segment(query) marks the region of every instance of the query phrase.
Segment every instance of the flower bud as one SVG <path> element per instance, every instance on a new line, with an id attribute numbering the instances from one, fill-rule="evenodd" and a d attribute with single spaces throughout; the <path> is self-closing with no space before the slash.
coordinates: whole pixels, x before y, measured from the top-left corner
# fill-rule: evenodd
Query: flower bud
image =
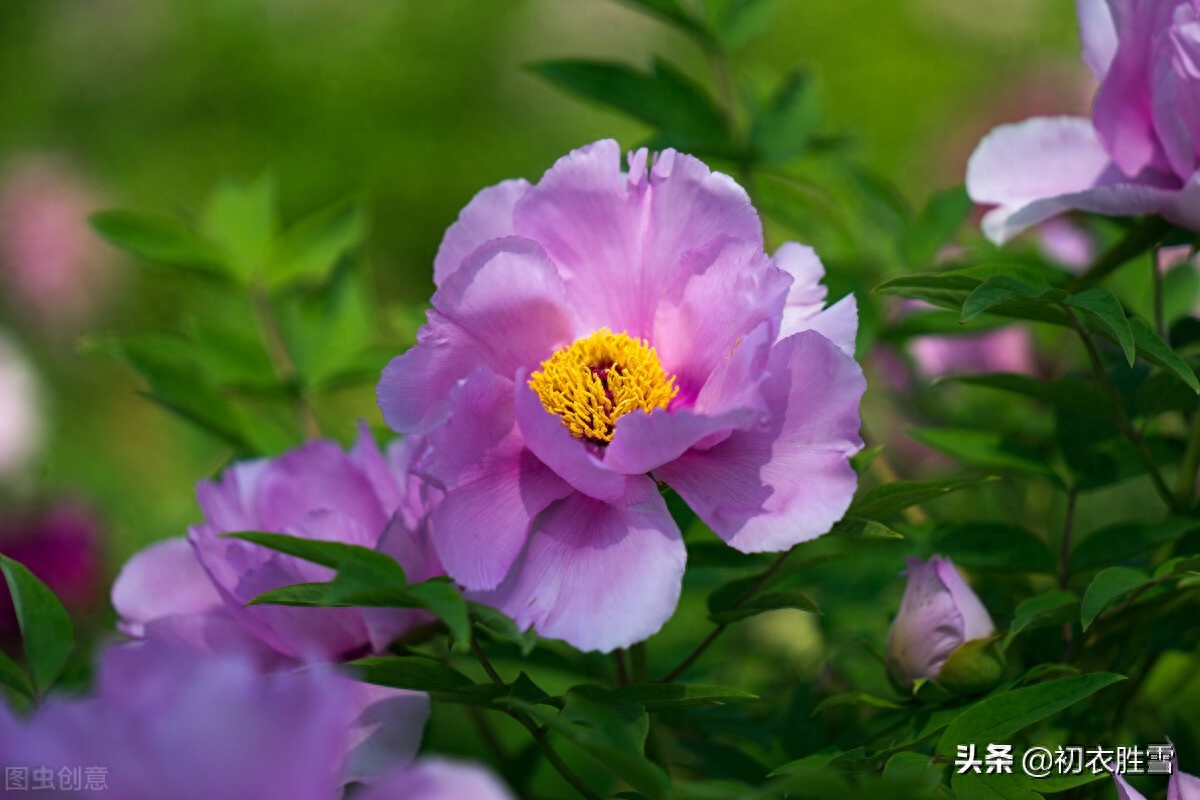
<path id="1" fill-rule="evenodd" d="M 959 692 L 977 690 L 993 683 L 1000 677 L 1004 665 L 991 641 L 995 628 L 987 611 L 949 559 L 934 555 L 928 562 L 915 558 L 906 559 L 908 582 L 899 610 L 888 634 L 886 652 L 889 676 L 906 693 L 918 679 L 947 682 L 946 688 Z"/>

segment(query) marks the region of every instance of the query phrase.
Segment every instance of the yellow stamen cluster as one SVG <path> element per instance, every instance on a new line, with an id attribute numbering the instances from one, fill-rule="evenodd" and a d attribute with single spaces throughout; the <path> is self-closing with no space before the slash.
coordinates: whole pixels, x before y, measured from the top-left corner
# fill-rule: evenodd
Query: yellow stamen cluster
<path id="1" fill-rule="evenodd" d="M 654 349 L 644 340 L 635 339 L 624 333 L 614 334 L 605 327 L 557 351 L 530 376 L 529 384 L 549 412 L 559 416 L 575 437 L 606 444 L 612 440 L 616 419 L 637 409 L 648 413 L 656 408 L 665 408 L 678 392 L 674 377 L 665 372 Z"/>

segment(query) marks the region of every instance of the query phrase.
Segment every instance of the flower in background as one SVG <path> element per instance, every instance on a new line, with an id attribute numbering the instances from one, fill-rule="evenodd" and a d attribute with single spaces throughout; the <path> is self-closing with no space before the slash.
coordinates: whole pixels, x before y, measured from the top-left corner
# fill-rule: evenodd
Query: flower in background
<path id="1" fill-rule="evenodd" d="M 1024 229 L 1070 209 L 1117 216 L 1157 213 L 1183 227 L 1200 231 L 1200 91 L 1200 61 L 1200 9 L 1190 0 L 1077 0 L 1084 61 L 1101 83 L 1090 120 L 1079 117 L 1043 117 L 997 128 L 982 140 L 968 163 L 966 184 L 975 202 L 999 206 L 986 215 L 982 225 L 987 236 L 1000 244 Z"/>
<path id="2" fill-rule="evenodd" d="M 236 648 L 214 657 L 157 641 L 112 646 L 102 655 L 95 694 L 81 699 L 49 698 L 27 719 L 19 719 L 0 706 L 0 763 L 53 768 L 48 786 L 62 790 L 54 797 L 73 796 L 101 789 L 125 800 L 154 800 L 158 798 L 244 800 L 337 800 L 348 783 L 375 778 L 384 779 L 361 796 L 440 800 L 457 795 L 487 800 L 505 800 L 509 795 L 498 781 L 477 768 L 432 761 L 413 762 L 429 712 L 428 697 L 356 683 L 321 665 L 267 674 Z"/>
<path id="3" fill-rule="evenodd" d="M 1173 757 L 1170 777 L 1167 790 L 1167 800 L 1200 800 L 1200 778 L 1179 770 L 1177 760 Z M 1119 800 L 1146 800 L 1145 796 L 1132 787 L 1120 774 L 1114 772 L 1113 777 L 1116 784 Z"/>
<path id="4" fill-rule="evenodd" d="M 40 446 L 42 439 L 42 418 L 39 408 L 39 395 L 35 374 L 23 355 L 9 339 L 0 334 L 0 478 L 10 477 L 21 471 Z"/>
<path id="5" fill-rule="evenodd" d="M 1026 328 L 1012 325 L 994 330 L 962 335 L 926 335 L 914 337 L 907 346 L 920 373 L 930 379 L 953 375 L 1004 372 L 1035 375 L 1037 366 L 1032 337 Z"/>
<path id="6" fill-rule="evenodd" d="M 332 570 L 242 541 L 221 537 L 224 533 L 248 531 L 278 532 L 308 538 L 349 543 L 380 550 L 398 559 L 412 583 L 444 573 L 427 541 L 426 521 L 437 492 L 410 472 L 408 463 L 425 444 L 416 437 L 392 444 L 384 456 L 364 426 L 349 454 L 334 442 L 313 441 L 279 457 L 232 465 L 217 480 L 201 482 L 196 493 L 206 521 L 190 529 L 188 537 L 157 542 L 133 557 L 122 570 L 113 587 L 112 598 L 123 631 L 136 637 L 181 639 L 203 650 L 218 651 L 226 647 L 251 648 L 269 665 L 313 658 L 333 662 L 384 650 L 395 637 L 429 618 L 425 612 L 407 609 L 307 608 L 244 604 L 265 591 L 297 583 L 330 580 Z"/>
<path id="7" fill-rule="evenodd" d="M 404 434 L 428 434 L 432 448 L 420 467 L 446 492 L 431 519 L 432 540 L 448 573 L 481 602 L 498 607 L 523 626 L 586 650 L 611 650 L 645 639 L 659 629 L 677 605 L 687 553 L 656 482 L 668 483 L 716 533 L 742 552 L 777 551 L 825 533 L 847 508 L 858 483 L 848 457 L 860 449 L 858 404 L 866 384 L 853 355 L 858 313 L 852 296 L 825 310 L 822 265 L 810 248 L 787 243 L 771 258 L 764 254 L 760 220 L 743 188 L 696 159 L 667 149 L 651 163 L 646 149 L 632 153 L 625 173 L 618 144 L 607 139 L 576 150 L 559 160 L 536 185 L 510 180 L 478 193 L 447 232 L 435 261 L 433 308 L 414 348 L 390 362 L 378 386 L 379 404 L 389 425 Z"/>
<path id="8" fill-rule="evenodd" d="M 61 503 L 44 509 L 21 512 L 6 511 L 0 522 L 0 552 L 27 567 L 35 576 L 48 585 L 70 610 L 85 613 L 94 609 L 100 591 L 102 566 L 99 527 L 95 518 L 80 506 L 68 503 Z M 0 638 L 18 634 L 18 625 L 9 592 L 0 586 Z"/>
<path id="9" fill-rule="evenodd" d="M 70 168 L 53 159 L 30 157 L 11 165 L 0 183 L 0 278 L 11 293 L 14 310 L 31 315 L 41 327 L 51 332 L 73 331 L 88 321 L 110 293 L 114 276 L 110 255 L 88 226 L 87 216 L 103 205 L 99 197 Z"/>
<path id="10" fill-rule="evenodd" d="M 890 675 L 895 683 L 906 690 L 918 679 L 934 680 L 944 678 L 943 671 L 949 659 L 967 643 L 988 641 L 996 631 L 987 611 L 950 560 L 936 555 L 928 562 L 912 557 L 906 559 L 908 580 L 899 610 L 888 633 L 886 645 L 886 658 Z"/>

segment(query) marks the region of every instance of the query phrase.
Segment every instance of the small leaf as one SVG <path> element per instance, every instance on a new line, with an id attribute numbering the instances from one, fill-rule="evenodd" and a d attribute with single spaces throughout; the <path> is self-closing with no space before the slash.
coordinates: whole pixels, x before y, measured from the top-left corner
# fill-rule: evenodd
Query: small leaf
<path id="1" fill-rule="evenodd" d="M 118 210 L 95 213 L 89 219 L 92 227 L 111 244 L 149 261 L 180 267 L 212 275 L 230 274 L 232 270 L 225 263 L 219 251 L 179 223 L 168 218 Z"/>
<path id="2" fill-rule="evenodd" d="M 467 604 L 462 595 L 446 578 L 433 578 L 424 582 L 409 586 L 407 594 L 419 603 L 419 607 L 424 608 L 433 613 L 446 624 L 457 641 L 465 642 L 470 640 L 471 630 Z"/>
<path id="3" fill-rule="evenodd" d="M 366 216 L 360 205 L 354 202 L 341 202 L 312 215 L 288 229 L 278 241 L 269 259 L 266 274 L 268 284 L 273 288 L 281 288 L 297 282 L 320 282 L 331 272 L 340 257 L 361 243 L 366 234 Z"/>
<path id="4" fill-rule="evenodd" d="M 1067 306 L 1083 311 L 1092 320 L 1099 325 L 1106 335 L 1115 340 L 1121 348 L 1128 364 L 1132 366 L 1135 360 L 1135 346 L 1133 333 L 1130 324 L 1120 303 L 1110 290 L 1099 287 L 1094 287 L 1069 297 L 1064 301 Z"/>
<path id="5" fill-rule="evenodd" d="M 907 431 L 910 437 L 933 449 L 946 454 L 969 465 L 984 469 L 1004 471 L 1043 477 L 1061 486 L 1061 480 L 1041 454 L 1023 447 L 1001 431 L 955 428 L 914 428 Z"/>
<path id="6" fill-rule="evenodd" d="M 952 479 L 916 482 L 898 481 L 877 486 L 855 500 L 848 512 L 848 516 L 865 518 L 886 517 L 897 513 L 908 507 L 922 504 L 951 493 L 997 480 L 987 476 L 985 478 Z"/>
<path id="7" fill-rule="evenodd" d="M 691 16 L 681 3 L 677 0 L 622 0 L 627 4 L 639 8 L 687 31 L 700 36 L 703 41 L 710 41 L 710 35 L 706 28 Z"/>
<path id="8" fill-rule="evenodd" d="M 776 17 L 779 6 L 779 0 L 726 0 L 720 2 L 709 0 L 704 5 L 709 14 L 710 19 L 709 28 L 713 33 L 724 52 L 733 53 L 742 49 L 755 40 L 767 33 Z"/>
<path id="9" fill-rule="evenodd" d="M 494 640 L 517 645 L 523 657 L 527 657 L 533 650 L 537 641 L 537 633 L 531 628 L 521 631 L 510 617 L 493 608 L 473 602 L 468 602 L 469 615 L 476 628 L 483 631 Z"/>
<path id="10" fill-rule="evenodd" d="M 1079 597 L 1072 592 L 1060 589 L 1023 600 L 1015 609 L 1014 616 L 1007 635 L 1006 645 L 1017 635 L 1025 630 L 1063 623 L 1073 619 L 1079 605 Z"/>
<path id="11" fill-rule="evenodd" d="M 888 280 L 876 287 L 871 293 L 887 294 L 925 301 L 941 308 L 959 311 L 970 294 L 979 287 L 982 282 L 980 278 L 967 275 L 957 271 L 949 271 L 942 273 L 909 275 Z"/>
<path id="12" fill-rule="evenodd" d="M 388 656 L 358 659 L 347 663 L 346 667 L 355 673 L 360 680 L 371 684 L 418 691 L 455 693 L 476 685 L 469 677 L 451 667 L 433 659 L 414 656 Z"/>
<path id="13" fill-rule="evenodd" d="M 323 540 L 310 539 L 272 532 L 236 532 L 223 535 L 229 538 L 239 539 L 336 570 L 344 564 L 352 561 L 370 565 L 378 575 L 405 586 L 406 582 L 403 570 L 399 563 L 389 556 L 362 546 Z"/>
<path id="14" fill-rule="evenodd" d="M 1020 779 L 1025 776 L 1014 773 L 977 774 L 969 771 L 964 773 L 954 773 L 951 777 L 951 784 L 956 800 L 1042 800 L 1042 795 L 1030 789 L 1028 785 Z"/>
<path id="15" fill-rule="evenodd" d="M 623 686 L 613 689 L 587 684 L 571 687 L 568 691 L 601 705 L 616 706 L 639 704 L 649 713 L 653 713 L 703 705 L 723 705 L 730 702 L 742 702 L 756 700 L 758 696 L 736 688 L 708 685 L 666 684 L 655 683 Z"/>
<path id="16" fill-rule="evenodd" d="M 62 671 L 75 646 L 73 625 L 67 611 L 51 590 L 22 564 L 6 556 L 0 555 L 0 569 L 6 580 L 22 635 L 25 658 L 34 687 L 39 694 L 44 694 L 53 684 Z"/>
<path id="17" fill-rule="evenodd" d="M 226 180 L 213 191 L 207 202 L 200 228 L 206 239 L 223 250 L 225 254 L 224 260 L 243 283 L 247 283 L 263 269 L 266 256 L 277 230 L 275 184 L 270 175 L 265 175 L 254 181 Z"/>
<path id="18" fill-rule="evenodd" d="M 951 558 L 956 564 L 973 569 L 987 569 L 1052 573 L 1057 569 L 1057 559 L 1040 537 L 1022 528 L 1004 523 L 980 522 L 940 524 L 933 533 L 933 549 Z"/>
<path id="19" fill-rule="evenodd" d="M 1117 674 L 1098 672 L 1053 680 L 1038 684 L 993 694 L 970 706 L 950 723 L 938 742 L 936 752 L 941 755 L 953 754 L 958 744 L 998 742 L 1008 741 L 1012 735 L 1026 727 L 1049 717 L 1085 699 L 1101 689 L 1126 678 Z"/>
<path id="20" fill-rule="evenodd" d="M 711 611 L 709 617 L 716 624 L 727 624 L 766 612 L 782 609 L 794 609 L 814 613 L 820 613 L 814 602 L 801 593 L 793 591 L 775 591 L 756 594 L 737 607 Z M 712 607 L 712 601 L 710 596 L 710 610 Z"/>
<path id="21" fill-rule="evenodd" d="M 1099 390 L 1094 382 L 1068 378 L 1046 381 L 1024 375 L 1008 373 L 992 373 L 977 375 L 947 376 L 936 383 L 954 382 L 975 386 L 980 386 L 1043 400 L 1065 410 L 1091 415 L 1104 420 L 1115 420 L 1119 415 L 1106 393 Z"/>
<path id="22" fill-rule="evenodd" d="M 12 660 L 7 654 L 0 650 L 0 685 L 7 687 L 22 697 L 31 699 L 36 695 L 29 678 L 17 663 Z"/>
<path id="23" fill-rule="evenodd" d="M 924 208 L 907 232 L 903 245 L 905 258 L 908 264 L 915 268 L 925 267 L 933 263 L 938 251 L 963 224 L 971 210 L 973 204 L 962 185 L 932 193 Z"/>
<path id="24" fill-rule="evenodd" d="M 903 535 L 876 521 L 864 519 L 860 517 L 847 517 L 834 524 L 830 531 L 831 535 L 862 539 L 903 540 Z"/>
<path id="25" fill-rule="evenodd" d="M 1084 594 L 1080 610 L 1083 629 L 1087 630 L 1097 617 L 1110 603 L 1147 583 L 1150 578 L 1142 571 L 1124 567 L 1110 567 L 1099 572 L 1089 585 Z"/>
<path id="26" fill-rule="evenodd" d="M 861 476 L 871 467 L 884 450 L 884 445 L 877 445 L 864 449 L 850 457 L 850 462 L 856 473 Z"/>
<path id="27" fill-rule="evenodd" d="M 1031 286 L 1023 281 L 1008 275 L 996 275 L 986 279 L 974 289 L 962 304 L 961 320 L 966 322 L 986 311 L 996 312 L 997 307 L 1010 307 L 1014 305 L 1027 309 L 1032 306 L 1053 306 L 1063 301 L 1067 296 L 1067 292 L 1061 289 L 1051 288 L 1045 285 Z M 1061 308 L 1056 311 L 1045 311 L 1051 316 L 1062 316 Z"/>
<path id="28" fill-rule="evenodd" d="M 875 708 L 893 710 L 903 708 L 901 704 L 895 701 L 860 691 L 852 691 L 834 695 L 823 700 L 812 710 L 812 717 L 829 708 L 844 705 L 863 705 Z"/>
<path id="29" fill-rule="evenodd" d="M 1077 542 L 1070 553 L 1070 569 L 1073 574 L 1091 569 L 1117 564 L 1139 554 L 1152 550 L 1166 543 L 1177 540 L 1200 527 L 1200 520 L 1186 517 L 1172 517 L 1162 521 L 1121 523 L 1097 530 Z"/>
<path id="30" fill-rule="evenodd" d="M 793 70 L 782 82 L 775 93 L 754 120 L 750 135 L 751 146 L 765 165 L 784 162 L 804 152 L 820 121 L 819 110 L 809 76 L 803 70 Z"/>
<path id="31" fill-rule="evenodd" d="M 1193 370 L 1182 357 L 1176 353 L 1143 321 L 1135 317 L 1129 320 L 1138 355 L 1150 362 L 1166 370 L 1181 381 L 1196 394 L 1200 394 L 1200 381 Z"/>

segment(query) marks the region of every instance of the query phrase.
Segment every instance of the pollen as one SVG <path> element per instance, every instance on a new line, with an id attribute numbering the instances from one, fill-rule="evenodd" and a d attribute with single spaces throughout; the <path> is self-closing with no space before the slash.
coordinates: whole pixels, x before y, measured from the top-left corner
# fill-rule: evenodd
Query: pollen
<path id="1" fill-rule="evenodd" d="M 637 410 L 648 413 L 657 408 L 666 408 L 678 391 L 674 377 L 664 370 L 654 349 L 646 341 L 633 338 L 626 333 L 614 334 L 605 327 L 556 351 L 530 376 L 529 383 L 547 411 L 561 417 L 564 424 L 575 437 L 602 444 L 612 441 L 617 418 Z"/>

